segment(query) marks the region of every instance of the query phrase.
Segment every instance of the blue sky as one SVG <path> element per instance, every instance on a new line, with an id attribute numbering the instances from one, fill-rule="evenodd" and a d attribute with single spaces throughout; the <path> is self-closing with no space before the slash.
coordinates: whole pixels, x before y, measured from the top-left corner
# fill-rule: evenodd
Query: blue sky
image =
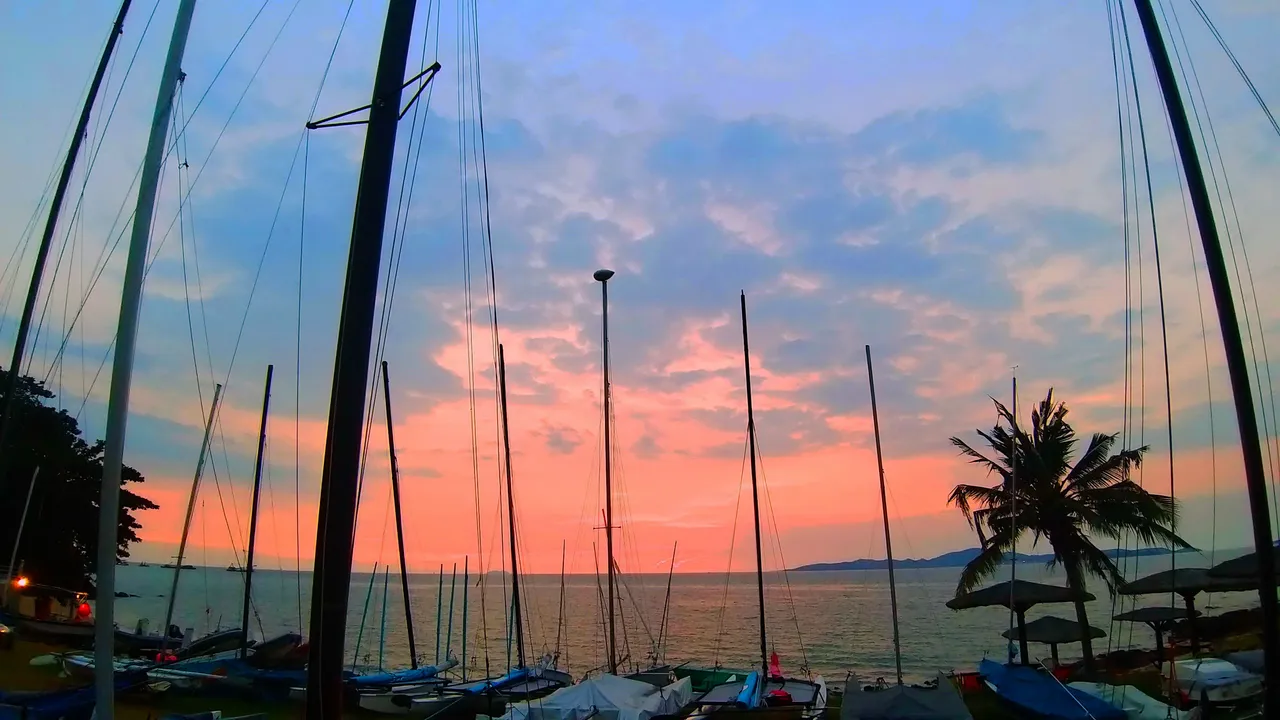
<path id="1" fill-rule="evenodd" d="M 1054 385 L 1085 432 L 1120 430 L 1125 402 L 1125 272 L 1115 96 L 1105 3 L 987 2 L 892 5 L 725 3 L 480 3 L 478 11 L 498 312 L 510 365 L 522 514 L 556 521 L 526 523 L 525 550 L 549 567 L 565 533 L 585 544 L 598 494 L 598 296 L 589 272 L 609 265 L 619 437 L 629 512 L 642 566 L 680 533 L 707 547 L 702 564 L 720 568 L 729 541 L 743 430 L 737 291 L 748 292 L 762 444 L 773 470 L 778 527 L 791 562 L 838 559 L 864 547 L 876 516 L 862 345 L 874 345 L 890 476 L 899 478 L 899 525 L 922 555 L 974 543 L 944 495 L 955 482 L 980 480 L 953 455 L 946 438 L 992 422 L 989 395 L 1005 397 L 1014 364 L 1028 403 Z M 178 187 L 200 177 L 148 280 L 128 452 L 166 508 L 143 520 L 157 556 L 163 556 L 200 439 L 201 410 L 214 381 L 230 378 L 215 466 L 245 506 L 263 365 L 277 364 L 271 463 L 277 498 L 293 496 L 293 409 L 301 413 L 302 536 L 312 507 L 362 132 L 350 127 L 310 135 L 303 285 L 297 283 L 302 194 L 299 140 L 346 3 L 270 3 L 215 83 L 212 79 L 259 6 L 252 2 L 201 3 L 186 56 L 179 155 L 167 164 L 153 251 L 178 212 Z M 448 540 L 419 539 L 424 567 L 474 551 L 458 143 L 475 125 L 460 105 L 456 8 L 439 13 L 439 51 L 422 2 L 411 56 L 443 63 L 429 102 L 401 124 L 397 188 L 410 138 L 420 149 L 388 344 L 403 461 L 425 522 L 460 523 Z M 1176 456 L 1191 541 L 1225 547 L 1247 543 L 1247 528 L 1212 522 L 1214 487 L 1224 508 L 1242 491 L 1216 325 L 1201 329 L 1190 246 L 1159 99 L 1129 7 L 1153 169 L 1169 317 Z M 11 71 L 0 85 L 0 206 L 13 221 L 0 228 L 0 251 L 20 249 L 22 228 L 61 152 L 115 8 L 109 3 L 49 2 L 8 7 L 0 36 L 0 62 Z M 110 108 L 136 46 L 138 54 L 88 181 L 31 366 L 43 377 L 92 266 L 138 167 L 173 9 L 163 2 L 138 46 L 152 3 L 135 3 L 105 94 Z M 1277 337 L 1274 288 L 1280 254 L 1265 240 L 1276 220 L 1270 189 L 1280 175 L 1278 139 L 1187 2 L 1172 1 L 1219 135 L 1263 314 L 1253 325 Z M 1133 362 L 1135 436 L 1154 446 L 1146 473 L 1166 489 L 1168 454 L 1149 217 L 1143 216 L 1142 363 Z M 356 3 L 318 102 L 318 116 L 367 103 L 383 4 Z M 123 252 L 115 254 L 74 332 L 60 373 L 61 395 L 77 409 L 111 337 Z M 1240 0 L 1207 8 L 1266 99 L 1280 98 L 1274 6 Z M 379 558 L 385 468 L 374 433 L 371 500 L 362 518 L 362 562 Z M 481 385 L 477 404 L 485 526 L 494 502 L 492 389 Z M 186 310 L 198 251 L 208 342 L 198 319 L 193 335 L 202 383 L 198 394 Z M 476 270 L 475 362 L 483 378 L 489 357 L 483 274 Z M 106 372 L 84 406 L 85 428 L 101 435 Z M 473 185 L 469 185 L 472 262 L 481 260 Z M 11 339 L 18 303 L 10 299 L 1 335 Z M 301 365 L 294 393 L 295 328 L 301 324 Z M 5 292 L 27 272 L 19 263 L 3 276 Z M 280 521 L 293 534 L 292 509 Z"/>

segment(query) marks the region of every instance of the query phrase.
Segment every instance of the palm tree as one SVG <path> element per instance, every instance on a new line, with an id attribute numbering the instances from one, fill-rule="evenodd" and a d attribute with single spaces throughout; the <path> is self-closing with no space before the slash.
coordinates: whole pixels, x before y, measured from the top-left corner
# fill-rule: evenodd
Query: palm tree
<path id="1" fill-rule="evenodd" d="M 1140 464 L 1147 447 L 1111 453 L 1119 435 L 1095 433 L 1079 459 L 1072 463 L 1077 440 L 1076 432 L 1066 420 L 1068 406 L 1054 400 L 1052 388 L 1032 412 L 1030 428 L 1020 427 L 1014 415 L 1001 403 L 993 399 L 1000 417 L 991 432 L 976 431 L 992 450 L 987 455 L 955 436 L 950 440 L 967 459 L 1001 478 L 1000 484 L 990 487 L 960 483 L 951 492 L 948 502 L 957 506 L 978 534 L 982 552 L 965 566 L 957 586 L 957 595 L 968 592 L 995 573 L 1020 534 L 1031 532 L 1034 544 L 1044 537 L 1054 552 L 1050 567 L 1062 564 L 1070 587 L 1081 592 L 1086 590 L 1085 576 L 1091 574 L 1104 580 L 1112 593 L 1125 580 L 1111 557 L 1093 542 L 1098 536 L 1116 540 L 1129 533 L 1147 544 L 1184 548 L 1191 547 L 1173 532 L 1177 512 L 1174 498 L 1148 492 L 1130 479 L 1130 470 Z M 1093 671 L 1092 642 L 1086 635 L 1082 641 L 1086 670 Z M 1075 602 L 1079 624 L 1089 626 L 1083 600 Z M 1016 451 L 1016 491 L 1009 491 Z"/>

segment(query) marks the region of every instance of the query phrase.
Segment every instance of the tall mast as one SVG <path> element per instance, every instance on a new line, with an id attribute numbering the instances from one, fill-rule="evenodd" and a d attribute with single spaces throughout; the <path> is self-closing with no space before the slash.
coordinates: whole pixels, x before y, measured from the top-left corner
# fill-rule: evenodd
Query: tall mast
<path id="1" fill-rule="evenodd" d="M 260 426 L 260 433 L 256 458 L 249 533 L 244 571 L 244 590 L 242 610 L 241 640 L 239 654 L 242 659 L 247 653 L 252 593 L 252 578 L 254 563 L 260 492 L 263 467 L 273 370 L 273 365 L 268 364 L 264 388 Z"/>
<path id="2" fill-rule="evenodd" d="M 175 560 L 171 589 L 168 598 L 160 646 L 163 652 L 168 642 L 168 631 L 175 607 L 180 574 L 182 567 L 204 465 L 207 459 L 211 436 L 221 397 L 222 385 L 216 384 L 200 448 L 177 554 Z"/>
<path id="3" fill-rule="evenodd" d="M 382 369 L 385 411 L 396 527 L 403 600 L 406 620 L 408 645 L 411 658 L 411 667 L 416 669 L 418 665 L 411 606 L 404 540 L 398 465 L 394 439 L 393 418 L 389 385 L 389 370 L 387 361 L 383 360 L 381 365 Z"/>
<path id="4" fill-rule="evenodd" d="M 762 550 L 756 460 L 756 442 L 751 384 L 750 360 L 745 292 L 742 292 L 740 298 L 745 371 L 748 424 L 748 434 L 752 487 L 755 539 L 757 588 L 758 592 L 760 650 L 762 677 L 760 687 L 763 687 L 764 681 L 768 676 L 768 658 L 766 629 Z"/>
<path id="5" fill-rule="evenodd" d="M 181 71 L 181 63 L 189 33 L 196 0 L 180 0 L 160 82 L 142 168 L 123 283 L 108 403 L 100 502 L 96 586 L 98 600 L 95 622 L 95 696 L 97 717 L 101 720 L 111 720 L 114 712 L 114 675 L 113 671 L 115 574 L 119 534 L 119 498 L 128 415 L 128 406 L 141 304 L 143 279 L 166 136 Z"/>
<path id="6" fill-rule="evenodd" d="M 669 612 L 672 582 L 677 548 L 679 542 L 673 542 L 673 550 L 669 567 L 668 578 L 658 640 L 655 647 L 654 665 L 661 663 L 662 649 Z"/>
<path id="7" fill-rule="evenodd" d="M 315 720 L 340 718 L 342 711 L 342 671 L 363 437 L 365 399 L 383 239 L 406 62 L 413 28 L 416 0 L 389 1 L 367 124 L 367 129 L 353 217 L 351 240 L 338 333 L 320 495 L 313 583 L 306 716 Z"/>
<path id="8" fill-rule="evenodd" d="M 556 632 L 555 655 L 558 660 L 560 654 L 562 635 L 564 624 L 565 598 L 565 565 L 567 546 L 566 541 L 562 539 L 562 560 L 560 578 L 560 587 L 558 609 L 558 615 Z"/>
<path id="9" fill-rule="evenodd" d="M 604 447 L 605 497 L 605 523 L 607 562 L 608 616 L 608 666 L 610 674 L 617 674 L 616 630 L 615 625 L 615 569 L 613 547 L 612 497 L 611 486 L 611 455 L 610 370 L 608 336 L 608 308 L 607 291 L 608 281 L 614 274 L 614 270 L 602 269 L 595 272 L 593 276 L 596 281 L 600 282 L 602 291 L 603 381 Z"/>
<path id="10" fill-rule="evenodd" d="M 461 646 L 461 678 L 464 683 L 466 681 L 467 665 L 467 649 L 468 615 L 469 606 L 468 601 L 469 577 L 469 556 L 464 556 L 464 575 L 462 605 Z"/>
<path id="11" fill-rule="evenodd" d="M 1011 470 L 1009 484 L 1009 492 L 1011 504 L 1010 539 L 1012 549 L 1010 569 L 1009 629 L 1012 634 L 1016 621 L 1016 615 L 1014 599 L 1016 582 L 1017 554 L 1017 487 L 1019 439 L 1018 420 L 1018 397 L 1016 371 L 1015 365 L 1012 380 L 1012 414 L 1013 420 L 1011 424 L 1012 438 Z M 1029 664 L 1029 655 L 1025 634 L 1019 633 L 1021 664 Z"/>
<path id="12" fill-rule="evenodd" d="M 512 464 L 510 446 L 507 387 L 506 382 L 504 348 L 499 344 L 498 352 L 499 378 L 502 426 L 502 435 L 507 486 L 507 498 L 512 580 L 512 594 L 511 601 L 514 618 L 514 630 L 517 649 L 518 667 L 526 667 L 521 606 L 519 591 L 519 580 L 514 502 L 512 492 Z"/>
<path id="13" fill-rule="evenodd" d="M 1280 613 L 1277 608 L 1276 577 L 1265 472 L 1252 390 L 1229 278 L 1212 206 L 1190 126 L 1169 57 L 1150 0 L 1134 0 L 1171 123 L 1195 214 L 1219 321 L 1237 418 L 1259 573 L 1259 587 L 1265 667 L 1265 708 L 1273 714 L 1280 705 Z"/>
<path id="14" fill-rule="evenodd" d="M 0 420 L 0 456 L 6 457 L 13 426 L 13 415 L 26 346 L 35 307 L 40 291 L 45 266 L 63 203 L 87 128 L 94 105 L 119 36 L 122 34 L 124 21 L 132 0 L 123 0 L 105 45 L 74 131 L 61 171 L 37 251 L 34 266 L 19 325 L 5 385 L 2 416 Z M 7 463 L 0 464 L 0 487 L 6 481 Z"/>
<path id="15" fill-rule="evenodd" d="M 874 377 L 870 345 L 866 345 L 865 349 L 873 420 L 873 425 L 885 540 L 891 604 L 893 636 L 897 683 L 902 686 L 903 680 L 896 586 L 887 503 L 887 499 L 885 479 Z"/>
<path id="16" fill-rule="evenodd" d="M 451 652 L 451 648 L 454 614 L 454 606 L 456 587 L 456 560 L 453 564 L 451 573 L 450 592 L 450 598 L 448 608 L 448 619 L 445 640 L 445 650 L 444 661 L 447 662 Z"/>

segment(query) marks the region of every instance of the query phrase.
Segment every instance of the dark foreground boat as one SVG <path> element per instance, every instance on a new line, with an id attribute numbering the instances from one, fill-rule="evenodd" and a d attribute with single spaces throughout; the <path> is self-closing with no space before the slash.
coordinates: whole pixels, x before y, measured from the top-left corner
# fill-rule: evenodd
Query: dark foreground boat
<path id="1" fill-rule="evenodd" d="M 863 687 L 853 675 L 847 681 L 841 707 L 840 720 L 972 720 L 972 716 L 957 689 L 945 675 L 939 673 L 935 685 L 917 685 L 893 684 Z"/>
<path id="2" fill-rule="evenodd" d="M 94 686 L 87 686 L 60 690 L 34 692 L 0 691 L 0 720 L 87 720 L 94 715 L 95 703 Z M 138 687 L 146 683 L 145 673 L 117 674 L 115 686 L 117 691 L 124 691 Z"/>

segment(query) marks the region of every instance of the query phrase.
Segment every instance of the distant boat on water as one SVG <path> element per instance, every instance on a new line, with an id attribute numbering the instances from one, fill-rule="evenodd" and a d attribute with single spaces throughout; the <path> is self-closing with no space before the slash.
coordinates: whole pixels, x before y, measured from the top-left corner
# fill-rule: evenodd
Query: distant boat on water
<path id="1" fill-rule="evenodd" d="M 178 565 L 174 563 L 166 563 L 161 566 L 162 568 L 167 569 L 174 569 L 178 568 Z M 187 570 L 192 570 L 196 569 L 194 565 L 188 564 L 182 564 L 180 569 Z"/>
<path id="2" fill-rule="evenodd" d="M 227 567 L 226 570 L 228 572 L 238 572 L 242 573 L 245 572 L 244 568 L 238 567 L 233 564 Z"/>

